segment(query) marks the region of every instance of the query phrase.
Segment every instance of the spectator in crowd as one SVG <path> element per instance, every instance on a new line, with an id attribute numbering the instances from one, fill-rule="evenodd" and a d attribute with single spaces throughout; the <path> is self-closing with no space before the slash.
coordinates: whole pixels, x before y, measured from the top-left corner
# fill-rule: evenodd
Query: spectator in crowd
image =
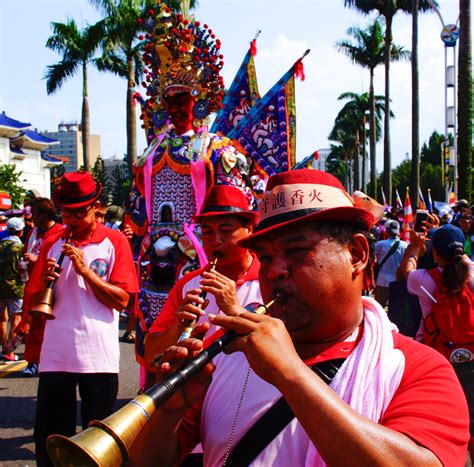
<path id="1" fill-rule="evenodd" d="M 64 229 L 63 225 L 57 222 L 57 213 L 53 203 L 50 199 L 42 197 L 36 197 L 31 200 L 29 205 L 34 226 L 27 235 L 23 251 L 25 260 L 28 261 L 28 273 L 30 278 L 42 247 L 46 239 L 60 232 Z M 36 376 L 38 373 L 38 369 L 41 346 L 45 324 L 44 320 L 36 316 L 30 316 L 31 300 L 30 285 L 30 281 L 27 281 L 25 289 L 22 319 L 17 331 L 27 335 L 24 340 L 25 348 L 24 357 L 28 364 L 23 373 L 28 376 Z"/>
<path id="2" fill-rule="evenodd" d="M 458 227 L 460 227 L 459 221 L 461 216 L 463 215 L 467 215 L 467 211 L 469 211 L 470 210 L 468 201 L 465 199 L 459 199 L 454 205 L 452 209 L 454 213 L 454 215 L 451 221 L 452 224 Z"/>
<path id="3" fill-rule="evenodd" d="M 446 356 L 452 363 L 460 381 L 468 402 L 470 414 L 470 426 L 471 438 L 469 444 L 470 457 L 474 459 L 474 364 L 472 343 L 474 339 L 473 324 L 466 326 L 459 301 L 465 288 L 471 298 L 466 311 L 467 315 L 467 322 L 473 323 L 474 264 L 464 253 L 465 238 L 463 232 L 457 226 L 447 224 L 441 227 L 434 232 L 432 240 L 432 251 L 438 267 L 430 270 L 416 269 L 419 258 L 425 254 L 425 234 L 411 231 L 411 242 L 407 248 L 401 268 L 410 293 L 418 297 L 422 310 L 423 322 L 417 335 L 417 339 L 431 345 Z M 451 330 L 443 328 L 444 321 L 435 315 L 434 308 L 439 303 L 443 310 L 443 314 L 455 313 L 457 309 L 460 314 L 453 317 L 453 324 L 456 328 L 455 333 L 460 335 L 455 337 Z M 438 343 L 434 338 L 432 330 L 441 336 L 449 335 L 449 342 Z M 441 302 L 446 294 L 454 301 Z M 467 344 L 457 345 L 459 341 Z"/>
<path id="4" fill-rule="evenodd" d="M 101 206 L 97 201 L 102 189 L 101 184 L 96 184 L 88 172 L 74 172 L 63 175 L 60 186 L 53 192 L 53 201 L 60 207 L 63 221 L 67 228 L 46 240 L 42 248 L 31 279 L 32 311 L 49 281 L 56 280 L 53 288 L 54 300 L 52 309 L 55 319 L 46 322 L 40 357 L 38 392 L 34 435 L 36 447 L 36 457 L 39 467 L 52 465 L 46 451 L 46 438 L 53 433 L 71 436 L 76 432 L 76 387 L 81 397 L 81 427 L 86 428 L 91 420 L 104 418 L 111 414 L 116 399 L 118 388 L 119 355 L 118 328 L 119 312 L 125 308 L 131 295 L 138 291 L 135 269 L 129 245 L 125 237 L 120 233 L 107 228 L 96 220 L 95 211 Z M 57 261 L 62 251 L 65 255 L 59 273 Z"/>
<path id="5" fill-rule="evenodd" d="M 256 219 L 256 213 L 249 210 L 248 203 L 241 190 L 233 186 L 215 185 L 209 191 L 204 205 L 199 215 L 195 216 L 195 220 L 201 224 L 203 247 L 206 254 L 210 259 L 218 258 L 215 271 L 210 272 L 208 265 L 182 277 L 171 290 L 164 308 L 153 324 L 145 342 L 145 355 L 147 362 L 151 365 L 155 357 L 177 341 L 189 321 L 211 313 L 217 314 L 222 307 L 229 308 L 233 301 L 238 300 L 245 305 L 262 301 L 258 283 L 258 272 L 259 264 L 255 257 L 246 249 L 238 246 L 238 241 L 251 233 Z M 207 298 L 207 306 L 203 308 L 204 300 L 200 295 L 204 291 L 211 292 Z"/>
<path id="6" fill-rule="evenodd" d="M 19 264 L 22 259 L 23 247 L 20 238 L 22 236 L 25 225 L 24 220 L 19 217 L 12 217 L 7 222 L 7 230 L 8 234 L 0 243 L 0 336 L 2 348 L 2 360 L 9 362 L 19 360 L 19 356 L 6 350 L 7 342 L 12 338 L 21 319 L 21 314 L 23 305 L 24 283 L 22 280 Z M 10 329 L 7 328 L 10 323 Z"/>
<path id="7" fill-rule="evenodd" d="M 34 223 L 33 218 L 31 212 L 31 207 L 28 205 L 24 207 L 23 213 L 23 217 L 25 225 L 22 236 L 21 241 L 22 239 L 22 243 L 26 243 L 26 239 L 30 232 L 34 227 Z"/>
<path id="8" fill-rule="evenodd" d="M 396 280 L 396 275 L 397 269 L 401 262 L 407 246 L 405 241 L 400 240 L 400 225 L 398 221 L 394 220 L 387 220 L 385 223 L 385 231 L 388 238 L 385 240 L 381 240 L 376 243 L 374 252 L 376 259 L 377 267 L 378 271 L 376 279 L 375 298 L 384 308 L 387 305 L 389 297 L 389 284 Z"/>
<path id="9" fill-rule="evenodd" d="M 265 303 L 276 298 L 268 316 L 231 308 L 231 315 L 209 315 L 210 323 L 235 332 L 237 336 L 226 349 L 226 354 L 220 354 L 157 411 L 132 446 L 129 465 L 176 465 L 197 442 L 202 441 L 205 465 L 311 466 L 328 465 L 395 465 L 464 466 L 468 439 L 468 412 L 461 388 L 449 363 L 435 351 L 399 334 L 377 302 L 361 295 L 370 250 L 365 235 L 375 219 L 371 213 L 355 206 L 338 180 L 323 171 L 301 169 L 276 175 L 269 179 L 261 207 L 260 222 L 253 235 L 239 243 L 254 250 L 260 262 L 259 281 Z M 162 374 L 173 372 L 186 360 L 198 354 L 203 347 L 202 337 L 209 327 L 209 323 L 199 323 L 192 337 L 166 349 L 159 368 Z M 295 203 L 281 201 L 294 199 L 294 193 L 300 194 Z M 271 203 L 277 196 L 281 203 Z"/>

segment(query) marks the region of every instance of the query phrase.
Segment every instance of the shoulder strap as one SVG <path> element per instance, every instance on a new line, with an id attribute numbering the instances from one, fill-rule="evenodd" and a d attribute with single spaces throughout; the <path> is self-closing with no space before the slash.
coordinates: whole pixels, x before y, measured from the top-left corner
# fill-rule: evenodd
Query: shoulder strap
<path id="1" fill-rule="evenodd" d="M 263 415 L 262 415 L 240 440 L 233 449 L 229 456 L 225 465 L 231 467 L 241 467 L 250 465 L 258 456 L 279 434 L 293 419 L 295 416 L 285 399 L 282 397 Z M 328 384 L 330 383 L 345 360 L 345 358 L 318 363 L 311 368 Z"/>
<path id="2" fill-rule="evenodd" d="M 383 259 L 379 266 L 379 269 L 383 268 L 382 267 L 389 258 L 390 256 L 394 254 L 396 250 L 397 250 L 400 243 L 400 240 L 396 240 L 392 245 L 389 251 Z"/>

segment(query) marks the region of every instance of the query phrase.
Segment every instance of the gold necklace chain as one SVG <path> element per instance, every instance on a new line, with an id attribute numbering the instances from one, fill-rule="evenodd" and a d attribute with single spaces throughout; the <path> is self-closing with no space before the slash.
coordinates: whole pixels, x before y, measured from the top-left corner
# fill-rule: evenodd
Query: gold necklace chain
<path id="1" fill-rule="evenodd" d="M 225 466 L 229 456 L 231 452 L 232 443 L 234 434 L 236 429 L 238 420 L 243 402 L 248 385 L 251 369 L 250 365 L 249 365 L 246 376 L 241 395 L 238 404 L 236 412 L 231 429 L 225 453 L 225 455 L 222 466 Z"/>

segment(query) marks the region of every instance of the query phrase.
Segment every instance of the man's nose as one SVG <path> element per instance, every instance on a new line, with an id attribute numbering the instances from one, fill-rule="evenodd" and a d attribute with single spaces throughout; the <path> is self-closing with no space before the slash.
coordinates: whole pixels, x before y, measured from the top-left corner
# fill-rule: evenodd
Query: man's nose
<path id="1" fill-rule="evenodd" d="M 216 245 L 222 245 L 224 242 L 224 236 L 218 233 L 216 233 L 213 238 L 213 243 Z"/>
<path id="2" fill-rule="evenodd" d="M 287 263 L 281 258 L 273 258 L 270 263 L 267 269 L 267 274 L 269 279 L 273 281 L 281 281 L 289 277 L 289 271 Z"/>

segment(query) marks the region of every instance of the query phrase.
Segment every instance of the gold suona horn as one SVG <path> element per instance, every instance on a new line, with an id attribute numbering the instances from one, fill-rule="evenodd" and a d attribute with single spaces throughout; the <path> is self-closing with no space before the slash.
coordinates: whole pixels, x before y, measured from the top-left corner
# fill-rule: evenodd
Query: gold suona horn
<path id="1" fill-rule="evenodd" d="M 53 294 L 53 289 L 56 279 L 52 279 L 47 285 L 43 293 L 37 303 L 33 307 L 30 313 L 39 317 L 47 320 L 51 320 L 56 319 L 53 310 L 53 303 L 54 299 Z M 58 266 L 55 268 L 55 272 L 60 272 L 61 266 L 65 256 L 65 252 L 62 252 L 57 261 Z M 72 238 L 72 228 L 71 232 L 65 244 L 69 244 Z"/>
<path id="2" fill-rule="evenodd" d="M 70 438 L 60 435 L 50 435 L 47 440 L 47 451 L 54 465 L 58 467 L 75 466 L 87 467 L 91 466 L 110 467 L 116 467 L 127 461 L 129 450 L 138 434 L 157 409 L 199 372 L 238 335 L 232 330 L 227 332 L 198 355 L 173 374 L 167 376 L 144 393 L 138 396 L 116 412 L 102 421 L 92 421 L 87 429 Z M 275 303 L 275 299 L 265 305 L 261 305 L 252 312 L 263 315 Z"/>

